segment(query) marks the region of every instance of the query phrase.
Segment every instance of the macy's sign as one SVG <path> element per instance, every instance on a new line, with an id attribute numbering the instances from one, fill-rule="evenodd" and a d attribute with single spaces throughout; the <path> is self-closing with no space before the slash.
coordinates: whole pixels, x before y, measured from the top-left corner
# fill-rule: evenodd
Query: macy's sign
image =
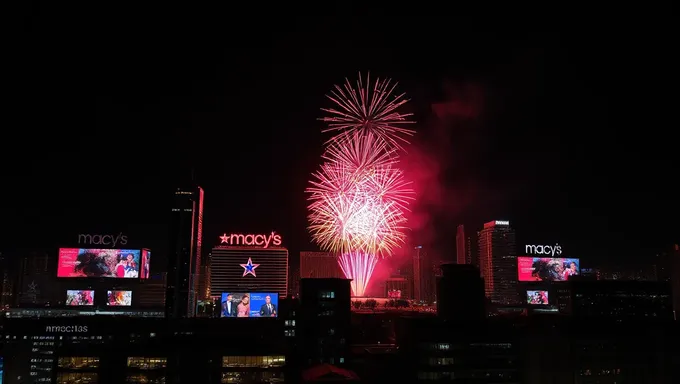
<path id="1" fill-rule="evenodd" d="M 562 254 L 562 250 L 560 244 L 555 244 L 554 246 L 546 245 L 525 245 L 525 251 L 527 254 L 546 255 L 554 256 L 558 256 Z"/>
<path id="2" fill-rule="evenodd" d="M 128 240 L 127 236 L 122 234 L 122 232 L 117 235 L 83 234 L 78 234 L 78 244 L 89 245 L 101 245 L 110 246 L 114 248 L 118 245 L 126 245 Z"/>
<path id="3" fill-rule="evenodd" d="M 281 246 L 281 236 L 272 231 L 270 235 L 256 234 L 231 234 L 227 235 L 226 233 L 220 236 L 221 244 L 255 246 L 260 246 L 267 249 L 270 245 L 277 246 Z"/>

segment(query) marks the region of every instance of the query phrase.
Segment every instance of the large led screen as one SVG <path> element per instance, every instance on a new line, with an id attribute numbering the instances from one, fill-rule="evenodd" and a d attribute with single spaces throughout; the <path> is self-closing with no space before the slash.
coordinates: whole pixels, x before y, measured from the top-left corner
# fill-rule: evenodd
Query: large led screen
<path id="1" fill-rule="evenodd" d="M 580 274 L 580 263 L 579 259 L 571 258 L 553 258 L 531 257 L 517 257 L 518 269 L 518 280 L 523 282 L 536 281 L 566 281 L 572 276 Z"/>
<path id="2" fill-rule="evenodd" d="M 148 249 L 143 249 L 141 252 L 141 257 L 140 270 L 139 277 L 142 279 L 147 279 L 149 278 L 150 270 L 150 263 L 151 253 Z"/>
<path id="3" fill-rule="evenodd" d="M 126 290 L 116 290 L 112 291 L 110 289 L 107 293 L 107 306 L 131 306 L 132 302 L 132 291 Z"/>
<path id="4" fill-rule="evenodd" d="M 527 299 L 527 303 L 533 305 L 546 305 L 549 303 L 548 296 L 548 291 L 542 290 L 527 290 L 526 293 Z"/>
<path id="5" fill-rule="evenodd" d="M 94 298 L 95 290 L 67 290 L 66 295 L 66 306 L 90 306 L 94 305 Z"/>
<path id="6" fill-rule="evenodd" d="M 271 293 L 255 292 L 249 293 L 241 292 L 235 293 L 229 292 L 227 293 L 222 293 L 221 300 L 221 306 L 220 317 L 278 317 L 278 293 Z"/>
<path id="7" fill-rule="evenodd" d="M 93 249 L 71 248 L 61 248 L 59 252 L 57 277 L 96 277 L 119 278 L 138 278 L 140 269 L 140 250 L 114 249 Z"/>

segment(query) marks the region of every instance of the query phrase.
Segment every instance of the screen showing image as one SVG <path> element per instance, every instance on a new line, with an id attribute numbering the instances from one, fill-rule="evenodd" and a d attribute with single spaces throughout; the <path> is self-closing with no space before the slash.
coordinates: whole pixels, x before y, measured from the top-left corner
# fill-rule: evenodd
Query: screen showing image
<path id="1" fill-rule="evenodd" d="M 573 258 L 553 258 L 531 257 L 517 257 L 518 269 L 518 280 L 523 282 L 536 281 L 567 281 L 572 276 L 580 274 L 580 263 L 579 259 Z"/>
<path id="2" fill-rule="evenodd" d="M 243 292 L 229 292 L 227 293 L 222 293 L 220 302 L 221 306 L 220 317 L 277 317 L 278 313 L 278 293 L 254 292 L 249 293 Z"/>
<path id="3" fill-rule="evenodd" d="M 94 305 L 94 298 L 95 290 L 67 290 L 66 297 L 66 306 L 90 306 Z"/>
<path id="4" fill-rule="evenodd" d="M 57 277 L 87 277 L 128 278 L 138 278 L 140 267 L 140 250 L 114 249 L 93 249 L 71 248 L 61 248 L 59 251 Z"/>
<path id="5" fill-rule="evenodd" d="M 131 306 L 132 302 L 131 301 L 132 291 L 126 290 L 116 290 L 112 291 L 107 291 L 107 306 Z"/>
<path id="6" fill-rule="evenodd" d="M 142 279 L 147 279 L 149 278 L 150 270 L 150 261 L 151 253 L 148 249 L 143 249 L 141 252 L 141 259 L 139 277 Z"/>
<path id="7" fill-rule="evenodd" d="M 0 357 L 0 384 L 2 384 L 3 380 L 4 372 L 4 358 L 2 357 Z"/>
<path id="8" fill-rule="evenodd" d="M 527 303 L 533 305 L 546 305 L 549 303 L 548 298 L 548 291 L 542 290 L 527 290 Z"/>

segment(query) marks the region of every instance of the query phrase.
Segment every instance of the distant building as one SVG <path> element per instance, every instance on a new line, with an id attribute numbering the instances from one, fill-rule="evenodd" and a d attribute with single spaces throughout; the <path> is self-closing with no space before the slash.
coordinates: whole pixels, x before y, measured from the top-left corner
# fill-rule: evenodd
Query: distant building
<path id="1" fill-rule="evenodd" d="M 516 254 L 515 231 L 510 226 L 508 221 L 495 220 L 484 224 L 484 228 L 479 232 L 478 239 L 479 262 L 481 274 L 484 280 L 486 296 L 495 304 L 516 304 L 520 302 L 517 287 L 517 259 Z"/>
<path id="2" fill-rule="evenodd" d="M 670 284 L 663 282 L 635 281 L 592 281 L 576 279 L 568 282 L 571 290 L 571 310 L 572 316 L 579 318 L 622 320 L 646 320 L 673 321 L 673 314 L 671 288 Z"/>
<path id="3" fill-rule="evenodd" d="M 302 278 L 301 282 L 300 303 L 300 314 L 297 318 L 297 328 L 300 338 L 299 342 L 301 346 L 300 350 L 303 355 L 303 364 L 309 366 L 327 363 L 327 364 L 343 366 L 348 362 L 351 328 L 351 293 L 350 280 L 346 279 L 316 278 Z"/>
<path id="4" fill-rule="evenodd" d="M 436 295 L 436 279 L 437 269 L 431 253 L 427 252 L 422 246 L 418 246 L 413 249 L 413 300 L 420 302 L 431 303 L 435 301 Z"/>
<path id="5" fill-rule="evenodd" d="M 473 264 L 472 252 L 471 247 L 471 240 L 470 236 L 466 236 L 464 225 L 460 224 L 457 228 L 456 237 L 456 256 L 457 264 Z"/>
<path id="6" fill-rule="evenodd" d="M 191 317 L 194 311 L 199 288 L 202 245 L 202 236 L 204 192 L 198 185 L 190 188 L 177 188 L 174 192 L 174 197 L 171 209 L 170 226 L 170 240 L 168 266 L 166 304 L 166 316 L 175 318 Z"/>

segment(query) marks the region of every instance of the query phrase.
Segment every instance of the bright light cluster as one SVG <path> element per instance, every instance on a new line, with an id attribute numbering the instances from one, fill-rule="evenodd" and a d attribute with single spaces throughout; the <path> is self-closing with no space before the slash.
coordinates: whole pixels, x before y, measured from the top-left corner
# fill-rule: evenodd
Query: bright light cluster
<path id="1" fill-rule="evenodd" d="M 399 125 L 413 123 L 405 119 L 411 114 L 401 114 L 396 110 L 407 101 L 403 94 L 393 97 L 392 92 L 396 85 L 389 80 L 377 80 L 371 87 L 370 76 L 363 82 L 360 76 L 355 89 L 348 80 L 343 87 L 336 86 L 328 97 L 338 108 L 322 110 L 332 115 L 321 119 L 329 124 L 322 132 L 339 131 L 329 142 L 320 171 L 314 173 L 307 192 L 310 200 L 309 211 L 309 229 L 314 239 L 322 249 L 338 254 L 338 261 L 346 277 L 352 280 L 352 288 L 355 296 L 363 296 L 379 258 L 390 256 L 393 250 L 404 242 L 406 219 L 404 213 L 414 195 L 397 164 L 398 160 L 397 152 L 406 141 L 403 136 L 415 133 Z"/>

